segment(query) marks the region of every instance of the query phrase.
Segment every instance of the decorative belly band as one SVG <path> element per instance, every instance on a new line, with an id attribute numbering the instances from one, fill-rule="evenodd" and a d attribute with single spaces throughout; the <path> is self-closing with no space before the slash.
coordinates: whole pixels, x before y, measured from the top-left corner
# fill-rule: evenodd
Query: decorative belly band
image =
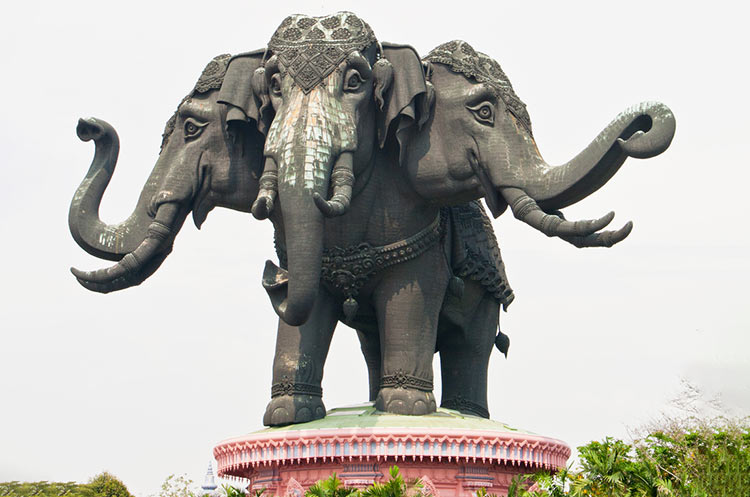
<path id="1" fill-rule="evenodd" d="M 343 307 L 345 316 L 348 321 L 352 320 L 356 314 L 358 305 L 355 299 L 360 290 L 373 275 L 385 268 L 411 260 L 422 254 L 439 242 L 445 230 L 446 217 L 441 212 L 431 224 L 416 234 L 403 240 L 384 246 L 374 247 L 368 243 L 364 243 L 344 248 L 336 247 L 324 250 L 322 259 L 321 278 L 324 283 L 341 292 L 347 297 Z"/>

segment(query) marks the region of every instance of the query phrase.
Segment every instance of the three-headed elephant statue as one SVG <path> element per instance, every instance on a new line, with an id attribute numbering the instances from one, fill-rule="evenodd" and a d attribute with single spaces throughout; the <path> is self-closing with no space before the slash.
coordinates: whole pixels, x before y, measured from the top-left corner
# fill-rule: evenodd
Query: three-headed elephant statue
<path id="1" fill-rule="evenodd" d="M 581 247 L 613 246 L 631 233 L 631 222 L 616 231 L 602 231 L 613 218 L 613 212 L 594 220 L 566 221 L 559 210 L 588 196 L 609 181 L 627 157 L 648 158 L 663 152 L 670 145 L 675 125 L 670 109 L 659 103 L 645 103 L 621 113 L 582 153 L 560 167 L 544 163 L 533 137 L 528 112 L 498 64 L 463 41 L 453 41 L 437 47 L 423 61 L 410 46 L 378 42 L 371 28 L 353 13 L 345 12 L 323 17 L 288 16 L 277 29 L 265 50 L 213 60 L 167 126 L 162 151 L 132 216 L 119 225 L 104 225 L 95 214 L 117 159 L 117 139 L 113 129 L 99 120 L 81 121 L 78 136 L 96 141 L 96 156 L 71 205 L 70 224 L 75 241 L 95 256 L 120 261 L 109 269 L 73 273 L 88 289 L 105 292 L 137 285 L 157 269 L 171 249 L 174 237 L 191 210 L 198 226 L 214 206 L 230 207 L 274 222 L 279 266 L 268 260 L 262 280 L 279 318 L 271 397 L 263 424 L 280 426 L 324 417 L 321 383 L 329 345 L 338 321 L 356 328 L 369 371 L 370 397 L 381 411 L 413 415 L 434 413 L 432 358 L 440 352 L 443 391 L 441 405 L 487 418 L 487 367 L 493 345 L 507 352 L 507 337 L 498 332 L 499 310 L 513 299 L 491 223 L 477 200 L 483 198 L 496 218 L 509 206 L 516 217 L 539 231 Z"/>

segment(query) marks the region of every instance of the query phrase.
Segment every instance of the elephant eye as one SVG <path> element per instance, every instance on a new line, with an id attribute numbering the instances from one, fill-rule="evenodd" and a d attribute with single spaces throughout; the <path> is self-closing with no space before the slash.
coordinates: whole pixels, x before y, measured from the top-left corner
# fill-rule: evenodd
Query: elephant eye
<path id="1" fill-rule="evenodd" d="M 474 115 L 476 120 L 483 124 L 494 125 L 494 107 L 491 102 L 485 101 L 475 106 L 467 106 L 468 109 L 471 110 Z"/>
<path id="2" fill-rule="evenodd" d="M 344 91 L 355 91 L 360 88 L 363 82 L 362 76 L 360 74 L 356 69 L 351 69 L 347 72 L 344 87 Z"/>
<path id="3" fill-rule="evenodd" d="M 274 96 L 281 96 L 281 79 L 278 72 L 272 76 L 270 86 L 271 91 Z"/>
<path id="4" fill-rule="evenodd" d="M 184 134 L 185 140 L 193 139 L 200 135 L 205 127 L 208 123 L 204 122 L 202 123 L 197 121 L 193 118 L 185 118 L 184 129 Z"/>

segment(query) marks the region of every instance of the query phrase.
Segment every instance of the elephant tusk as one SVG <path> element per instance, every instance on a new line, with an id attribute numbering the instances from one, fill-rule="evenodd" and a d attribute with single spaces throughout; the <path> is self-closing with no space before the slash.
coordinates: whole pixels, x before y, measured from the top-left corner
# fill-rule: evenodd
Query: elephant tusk
<path id="1" fill-rule="evenodd" d="M 313 192 L 313 199 L 316 205 L 323 214 L 327 217 L 333 217 L 342 215 L 347 212 L 351 202 L 354 179 L 353 168 L 353 153 L 346 152 L 341 154 L 335 165 L 331 174 L 331 182 L 333 190 L 333 194 L 330 200 L 326 200 L 317 192 Z"/>
<path id="2" fill-rule="evenodd" d="M 266 157 L 263 173 L 259 181 L 259 190 L 258 195 L 251 208 L 251 212 L 254 217 L 259 220 L 268 218 L 273 209 L 278 190 L 278 173 L 276 161 L 271 157 Z"/>
<path id="3" fill-rule="evenodd" d="M 608 225 L 614 217 L 614 212 L 610 212 L 599 219 L 590 220 L 568 221 L 561 216 L 545 213 L 534 200 L 521 189 L 511 187 L 507 187 L 500 190 L 503 196 L 510 206 L 515 217 L 550 237 L 570 236 L 575 237 L 584 237 L 594 234 Z"/>
<path id="4" fill-rule="evenodd" d="M 158 267 L 171 251 L 171 244 L 165 243 L 172 239 L 172 230 L 164 221 L 169 220 L 170 225 L 179 210 L 179 205 L 169 203 L 160 207 L 156 219 L 148 226 L 147 235 L 138 247 L 133 251 L 127 254 L 118 262 L 110 267 L 92 271 L 83 271 L 76 268 L 71 268 L 72 273 L 81 285 L 90 290 L 102 293 L 107 293 L 123 289 L 140 284 Z"/>

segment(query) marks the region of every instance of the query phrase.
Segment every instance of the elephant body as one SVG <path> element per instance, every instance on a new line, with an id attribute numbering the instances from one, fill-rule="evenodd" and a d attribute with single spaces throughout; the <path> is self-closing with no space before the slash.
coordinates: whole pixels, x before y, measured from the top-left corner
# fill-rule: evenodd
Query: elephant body
<path id="1" fill-rule="evenodd" d="M 443 390 L 441 406 L 488 418 L 486 374 L 490 354 L 494 344 L 507 355 L 507 338 L 498 328 L 499 309 L 512 303 L 514 295 L 507 280 L 504 265 L 491 223 L 478 200 L 441 209 L 437 230 L 426 233 L 436 233 L 439 239 L 436 244 L 445 256 L 440 265 L 446 264 L 453 277 L 444 296 L 438 319 L 435 351 L 440 353 Z M 322 284 L 327 295 L 341 305 L 336 319 L 356 328 L 368 371 L 371 401 L 376 401 L 381 385 L 381 345 L 376 312 L 365 298 L 354 319 L 346 318 L 345 309 L 350 282 L 357 281 L 369 292 L 373 280 L 385 267 L 397 265 L 421 254 L 411 252 L 399 259 L 398 254 L 384 261 L 384 256 L 402 250 L 408 244 L 397 244 L 385 254 L 368 244 L 366 250 L 361 244 L 348 247 L 337 247 L 325 251 Z M 292 339 L 279 344 L 277 353 L 295 348 L 308 350 L 294 340 L 294 333 L 290 333 Z M 319 373 L 322 380 L 322 367 L 325 362 L 324 350 L 321 355 L 307 356 L 304 362 L 320 364 Z M 286 268 L 286 254 L 283 243 L 277 242 L 277 252 L 282 268 Z M 278 386 L 273 392 L 292 390 L 296 388 Z M 337 256 L 351 259 L 350 263 L 343 261 L 335 262 Z M 298 359 L 286 362 L 294 364 L 303 360 L 301 353 Z M 280 376 L 293 377 L 291 371 L 285 371 Z M 306 376 L 306 384 L 317 380 Z M 311 397 L 308 401 L 318 403 Z"/>

